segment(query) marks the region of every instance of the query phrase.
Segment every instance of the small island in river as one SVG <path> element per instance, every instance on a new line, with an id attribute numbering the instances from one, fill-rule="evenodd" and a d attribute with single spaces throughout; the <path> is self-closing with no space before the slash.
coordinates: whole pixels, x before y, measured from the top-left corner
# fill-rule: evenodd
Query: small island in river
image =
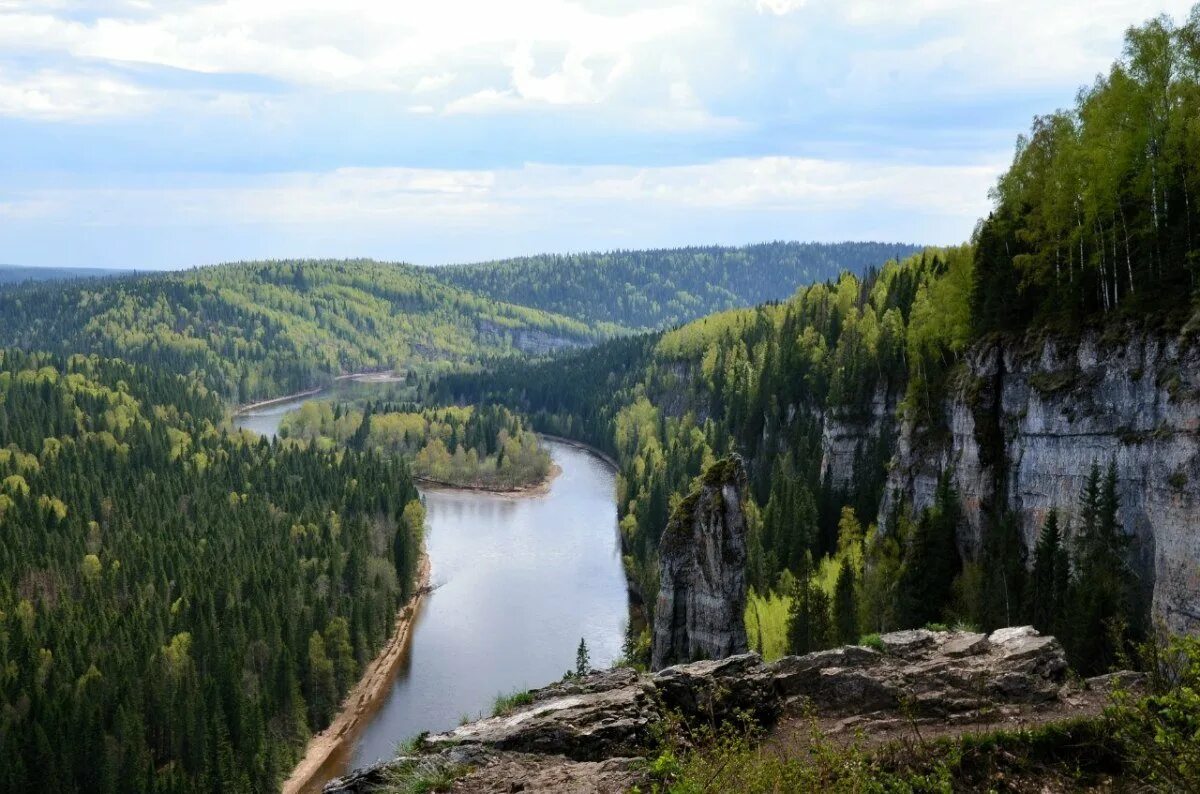
<path id="1" fill-rule="evenodd" d="M 516 494 L 535 494 L 544 492 L 550 480 L 558 473 L 547 450 L 519 416 L 501 406 L 421 408 L 408 404 L 369 402 L 361 406 L 329 401 L 309 401 L 282 419 L 277 435 L 286 441 L 310 443 L 330 450 L 342 445 L 358 449 L 372 449 L 384 455 L 400 456 L 408 461 L 414 479 L 429 485 Z"/>

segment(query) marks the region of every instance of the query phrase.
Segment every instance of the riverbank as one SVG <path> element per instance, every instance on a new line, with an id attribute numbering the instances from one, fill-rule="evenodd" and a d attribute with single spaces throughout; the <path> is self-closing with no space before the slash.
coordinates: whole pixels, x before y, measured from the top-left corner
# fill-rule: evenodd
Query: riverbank
<path id="1" fill-rule="evenodd" d="M 233 416 L 242 415 L 254 411 L 280 404 L 315 396 L 321 393 L 325 389 L 322 387 L 314 387 L 314 388 L 279 397 L 241 405 L 234 408 L 232 411 Z"/>
<path id="2" fill-rule="evenodd" d="M 606 462 L 615 471 L 620 471 L 620 468 L 616 460 L 606 453 L 598 448 L 584 442 L 569 438 L 546 433 L 539 432 L 537 435 L 542 438 L 587 451 Z"/>
<path id="3" fill-rule="evenodd" d="M 282 786 L 282 794 L 300 794 L 324 767 L 335 753 L 353 742 L 365 719 L 373 713 L 390 690 L 395 668 L 410 640 L 416 615 L 423 599 L 431 590 L 429 582 L 431 566 L 428 554 L 423 554 L 419 564 L 416 587 L 413 595 L 398 614 L 392 636 L 377 655 L 368 665 L 362 676 L 343 701 L 341 710 L 328 727 L 311 738 L 300 761 Z"/>
<path id="4" fill-rule="evenodd" d="M 413 481 L 427 488 L 445 491 L 468 491 L 515 498 L 543 496 L 549 493 L 552 483 L 563 471 L 557 463 L 552 463 L 547 475 L 540 482 L 527 485 L 504 488 L 454 483 L 419 476 L 415 474 L 411 475 Z"/>

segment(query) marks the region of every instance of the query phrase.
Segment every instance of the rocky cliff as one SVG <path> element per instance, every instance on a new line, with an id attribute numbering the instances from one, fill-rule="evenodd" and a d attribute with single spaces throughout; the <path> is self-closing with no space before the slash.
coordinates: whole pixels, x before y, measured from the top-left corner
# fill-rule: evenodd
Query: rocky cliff
<path id="1" fill-rule="evenodd" d="M 1200 631 L 1200 350 L 1158 335 L 1135 335 L 1115 344 L 1093 335 L 1069 344 L 1049 338 L 1033 343 L 980 345 L 970 352 L 942 407 L 947 433 L 911 426 L 899 427 L 897 446 L 879 518 L 885 523 L 898 496 L 917 511 L 932 503 L 940 472 L 950 469 L 966 521 L 959 538 L 962 555 L 972 560 L 980 549 L 990 506 L 1002 506 L 1017 514 L 1027 548 L 1032 548 L 1049 509 L 1056 508 L 1074 522 L 1080 492 L 1093 463 L 1116 466 L 1121 524 L 1134 539 L 1132 562 L 1152 603 L 1153 616 L 1174 631 Z M 877 432 L 878 417 L 872 415 L 870 428 L 827 428 L 825 446 L 831 474 L 844 477 L 850 447 Z"/>
<path id="2" fill-rule="evenodd" d="M 997 630 L 990 635 L 919 630 L 883 635 L 878 648 L 852 646 L 765 663 L 753 653 L 671 667 L 649 675 L 622 668 L 565 680 L 530 693 L 529 703 L 518 709 L 422 739 L 412 753 L 329 783 L 325 792 L 366 792 L 408 775 L 457 778 L 453 791 L 491 791 L 622 792 L 646 782 L 647 758 L 656 752 L 663 723 L 671 713 L 687 724 L 711 725 L 747 714 L 765 729 L 787 726 L 790 720 L 831 719 L 822 731 L 886 730 L 897 725 L 976 725 L 989 729 L 1072 715 L 1082 704 L 1079 685 L 1064 683 L 1066 664 L 1059 642 L 1028 627 Z"/>
<path id="3" fill-rule="evenodd" d="M 715 463 L 704 476 L 702 485 L 676 506 L 660 541 L 660 586 L 654 612 L 651 667 L 656 670 L 672 664 L 700 659 L 718 659 L 745 651 L 748 646 L 743 616 L 746 602 L 746 524 L 742 502 L 747 477 L 741 458 L 736 456 Z"/>

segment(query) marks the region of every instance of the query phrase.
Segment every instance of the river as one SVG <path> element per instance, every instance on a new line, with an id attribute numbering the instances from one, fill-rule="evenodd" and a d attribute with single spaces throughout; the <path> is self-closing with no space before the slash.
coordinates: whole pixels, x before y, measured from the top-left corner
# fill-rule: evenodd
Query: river
<path id="1" fill-rule="evenodd" d="M 426 547 L 431 561 L 433 591 L 421 604 L 408 648 L 398 664 L 392 688 L 352 743 L 334 756 L 311 791 L 331 777 L 395 754 L 397 743 L 422 732 L 453 728 L 463 718 L 489 714 L 495 695 L 548 684 L 573 667 L 580 637 L 587 641 L 593 666 L 606 668 L 620 653 L 629 606 L 618 543 L 614 495 L 615 475 L 610 466 L 589 452 L 558 442 L 545 441 L 561 472 L 544 496 L 519 498 L 469 491 L 421 490 L 427 509 Z M 275 405 L 237 418 L 240 426 L 273 435 L 282 416 L 301 402 Z"/>

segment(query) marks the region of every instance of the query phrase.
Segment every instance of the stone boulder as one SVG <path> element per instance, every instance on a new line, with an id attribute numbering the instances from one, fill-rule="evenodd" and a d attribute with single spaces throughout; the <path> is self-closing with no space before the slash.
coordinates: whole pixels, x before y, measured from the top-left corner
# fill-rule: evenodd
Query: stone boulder
<path id="1" fill-rule="evenodd" d="M 733 719 L 742 713 L 748 714 L 761 724 L 770 724 L 778 714 L 779 699 L 775 691 L 773 672 L 756 653 L 747 653 L 712 661 L 705 661 L 669 667 L 657 672 L 652 679 L 658 695 L 666 709 L 679 713 L 686 721 L 715 724 Z"/>
<path id="2" fill-rule="evenodd" d="M 846 715 L 890 710 L 910 712 L 919 716 L 943 717 L 1001 704 L 1045 702 L 1057 698 L 1068 666 L 1059 641 L 1028 626 L 998 630 L 988 635 L 965 632 L 936 632 L 922 629 L 890 633 L 880 637 L 881 650 L 853 646 L 796 657 L 785 657 L 770 665 L 777 694 L 791 705 L 804 704 L 823 714 Z"/>
<path id="3" fill-rule="evenodd" d="M 447 732 L 428 737 L 424 743 L 432 750 L 448 747 L 478 746 L 495 750 L 560 755 L 579 761 L 602 759 L 635 753 L 649 745 L 651 725 L 662 717 L 652 684 L 629 669 L 592 675 L 582 681 L 556 684 L 533 693 L 533 703 L 505 714 L 466 724 Z"/>
<path id="4" fill-rule="evenodd" d="M 1050 701 L 1062 701 L 1066 662 L 1059 642 L 1026 626 L 984 634 L 917 630 L 882 635 L 878 649 L 852 646 L 784 658 L 768 665 L 754 652 L 668 667 L 649 675 L 622 668 L 564 680 L 530 693 L 529 702 L 508 713 L 484 719 L 424 739 L 417 754 L 355 772 L 326 786 L 326 792 L 365 792 L 388 786 L 397 772 L 408 770 L 430 775 L 447 770 L 466 773 L 454 786 L 453 791 L 623 792 L 644 782 L 645 760 L 656 750 L 655 728 L 669 713 L 680 715 L 687 726 L 713 726 L 747 716 L 766 728 L 789 709 L 824 717 L 853 719 L 857 726 L 879 726 L 904 718 L 965 722 L 994 708 L 1039 707 Z"/>

